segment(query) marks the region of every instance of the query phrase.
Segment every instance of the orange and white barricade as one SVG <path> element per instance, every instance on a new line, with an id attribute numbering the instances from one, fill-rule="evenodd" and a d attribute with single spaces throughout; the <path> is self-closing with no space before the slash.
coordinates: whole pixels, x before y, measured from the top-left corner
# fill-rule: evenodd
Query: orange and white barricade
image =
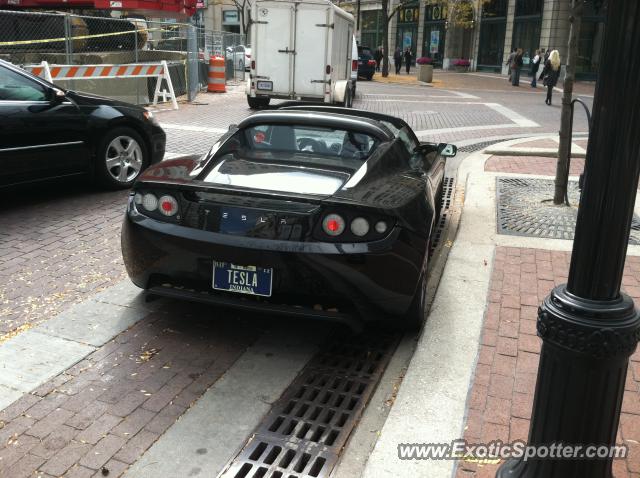
<path id="1" fill-rule="evenodd" d="M 208 85 L 207 92 L 217 92 L 222 93 L 226 92 L 226 81 L 225 60 L 223 56 L 211 56 L 209 61 L 208 76 Z"/>
<path id="2" fill-rule="evenodd" d="M 52 65 L 44 61 L 40 64 L 23 66 L 24 69 L 53 83 L 57 80 L 102 79 L 127 78 L 158 77 L 154 94 L 153 105 L 156 106 L 160 95 L 164 101 L 170 98 L 174 110 L 179 108 L 169 73 L 167 62 L 153 63 L 121 64 L 71 65 Z M 160 91 L 163 78 L 167 84 L 168 91 Z"/>

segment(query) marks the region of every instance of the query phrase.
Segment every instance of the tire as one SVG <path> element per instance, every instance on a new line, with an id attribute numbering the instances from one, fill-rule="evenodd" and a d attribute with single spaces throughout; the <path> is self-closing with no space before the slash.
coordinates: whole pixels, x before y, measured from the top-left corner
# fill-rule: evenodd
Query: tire
<path id="1" fill-rule="evenodd" d="M 427 299 L 427 278 L 426 280 L 428 259 L 431 246 L 431 241 L 429 238 L 425 255 L 424 264 L 422 268 L 420 277 L 417 288 L 410 306 L 406 313 L 399 322 L 400 327 L 404 330 L 411 331 L 419 330 L 425 322 Z"/>
<path id="2" fill-rule="evenodd" d="M 419 330 L 422 326 L 425 320 L 426 296 L 426 276 L 423 274 L 418 284 L 417 290 L 409 309 L 400 322 L 400 326 L 402 330 L 413 331 Z"/>
<path id="3" fill-rule="evenodd" d="M 372 81 L 372 79 L 374 75 L 375 74 L 371 74 L 366 77 L 367 81 Z"/>
<path id="4" fill-rule="evenodd" d="M 130 127 L 118 127 L 109 131 L 101 140 L 97 149 L 95 159 L 95 178 L 103 186 L 110 189 L 123 189 L 131 187 L 140 174 L 150 163 L 149 151 L 146 144 L 140 135 Z"/>
<path id="5" fill-rule="evenodd" d="M 251 109 L 259 109 L 264 108 L 269 105 L 270 99 L 269 97 L 252 97 L 248 95 L 247 96 L 247 100 L 248 104 Z"/>
<path id="6" fill-rule="evenodd" d="M 352 102 L 353 102 L 351 90 L 352 89 L 348 88 L 345 91 L 345 97 L 343 102 L 342 105 L 344 108 L 352 108 Z"/>

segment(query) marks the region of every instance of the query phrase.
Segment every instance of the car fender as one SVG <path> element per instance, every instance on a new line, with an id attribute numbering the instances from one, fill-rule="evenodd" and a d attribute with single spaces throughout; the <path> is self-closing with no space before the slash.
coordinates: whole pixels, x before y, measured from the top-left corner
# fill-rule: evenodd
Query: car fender
<path id="1" fill-rule="evenodd" d="M 350 80 L 339 80 L 334 83 L 333 90 L 333 101 L 339 103 L 343 103 L 345 99 L 345 95 L 348 87 L 349 89 Z"/>

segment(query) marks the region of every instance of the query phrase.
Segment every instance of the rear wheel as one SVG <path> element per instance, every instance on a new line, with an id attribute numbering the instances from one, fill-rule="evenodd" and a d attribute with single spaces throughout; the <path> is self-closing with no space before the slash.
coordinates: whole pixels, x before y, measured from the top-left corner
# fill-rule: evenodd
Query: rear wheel
<path id="1" fill-rule="evenodd" d="M 423 272 L 410 308 L 400 322 L 403 330 L 419 330 L 423 323 L 424 323 L 426 311 L 426 298 L 427 294 L 426 279 L 426 274 Z"/>
<path id="2" fill-rule="evenodd" d="M 247 95 L 247 100 L 248 104 L 251 109 L 259 109 L 264 108 L 269 105 L 270 99 L 269 97 L 252 97 Z"/>
<path id="3" fill-rule="evenodd" d="M 375 74 L 371 74 L 369 75 L 365 78 L 369 81 L 371 81 L 374 75 Z"/>
<path id="4" fill-rule="evenodd" d="M 409 309 L 399 323 L 404 330 L 419 330 L 422 326 L 425 320 L 427 305 L 427 267 L 428 259 L 431 248 L 431 239 L 428 240 L 426 252 L 423 265 L 418 285 Z"/>

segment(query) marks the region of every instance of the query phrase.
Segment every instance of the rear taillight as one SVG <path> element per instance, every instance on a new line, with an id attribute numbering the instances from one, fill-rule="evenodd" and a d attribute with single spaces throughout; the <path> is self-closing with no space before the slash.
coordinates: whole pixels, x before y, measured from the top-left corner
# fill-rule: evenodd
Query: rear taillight
<path id="1" fill-rule="evenodd" d="M 172 196 L 168 195 L 164 195 L 158 198 L 154 194 L 150 193 L 140 194 L 142 193 L 135 193 L 134 200 L 136 206 L 140 206 L 145 210 L 149 212 L 159 213 L 167 217 L 175 216 L 178 212 L 179 208 L 177 200 Z"/>
<path id="2" fill-rule="evenodd" d="M 333 237 L 338 236 L 344 231 L 345 227 L 345 221 L 340 215 L 336 214 L 328 214 L 323 220 L 322 225 L 324 232 L 328 235 Z"/>
<path id="3" fill-rule="evenodd" d="M 150 211 L 154 211 L 156 210 L 158 205 L 158 201 L 155 195 L 150 193 L 149 193 L 142 195 L 142 205 L 145 210 Z"/>
<path id="4" fill-rule="evenodd" d="M 352 60 L 352 71 L 358 70 L 357 69 L 358 65 L 358 61 L 356 60 Z"/>
<path id="5" fill-rule="evenodd" d="M 158 201 L 159 204 L 158 209 L 160 213 L 166 216 L 174 216 L 178 211 L 178 204 L 175 198 L 168 195 L 163 195 Z"/>
<path id="6" fill-rule="evenodd" d="M 376 64 L 375 60 L 368 60 L 368 62 L 367 62 L 369 66 L 375 66 Z"/>
<path id="7" fill-rule="evenodd" d="M 325 71 L 327 75 L 331 74 L 331 65 L 326 65 Z"/>
<path id="8" fill-rule="evenodd" d="M 370 228 L 369 222 L 365 218 L 357 217 L 351 222 L 350 227 L 351 232 L 355 235 L 359 237 L 363 237 L 369 232 Z"/>
<path id="9" fill-rule="evenodd" d="M 251 63 L 251 69 L 254 70 L 255 70 L 255 60 L 252 60 Z"/>

